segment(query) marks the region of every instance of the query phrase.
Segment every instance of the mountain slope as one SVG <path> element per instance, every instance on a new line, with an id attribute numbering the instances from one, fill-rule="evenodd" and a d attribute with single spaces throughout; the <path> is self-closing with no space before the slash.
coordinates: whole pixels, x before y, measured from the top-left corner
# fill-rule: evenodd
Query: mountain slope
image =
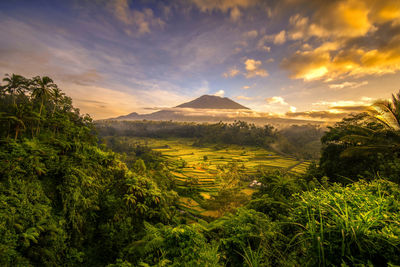
<path id="1" fill-rule="evenodd" d="M 177 108 L 187 108 L 208 109 L 250 109 L 226 97 L 222 97 L 210 95 L 204 95 L 194 100 L 177 106 Z"/>

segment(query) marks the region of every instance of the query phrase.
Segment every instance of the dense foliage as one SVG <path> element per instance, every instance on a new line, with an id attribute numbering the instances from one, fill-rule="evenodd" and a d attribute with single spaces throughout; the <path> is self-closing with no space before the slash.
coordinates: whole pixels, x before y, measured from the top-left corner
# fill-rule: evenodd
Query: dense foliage
<path id="1" fill-rule="evenodd" d="M 176 211 L 172 205 L 176 198 L 174 192 L 158 186 L 154 179 L 150 179 L 150 173 L 143 168 L 134 172 L 128 169 L 115 153 L 105 151 L 97 144 L 90 117 L 79 115 L 79 111 L 71 106 L 71 99 L 63 95 L 54 83 L 48 77 L 28 79 L 15 75 L 6 78 L 0 95 L 1 119 L 0 164 L 0 196 L 2 205 L 0 211 L 0 261 L 2 265 L 10 266 L 21 265 L 96 265 L 114 261 L 125 246 L 143 235 L 144 222 L 171 222 Z"/>
<path id="2" fill-rule="evenodd" d="M 398 176 L 398 128 L 372 113 L 364 114 L 346 119 L 333 127 L 323 136 L 324 147 L 319 165 L 312 165 L 304 176 L 296 176 L 282 171 L 258 170 L 256 177 L 262 184 L 246 206 L 234 209 L 220 218 L 210 222 L 191 217 L 191 224 L 186 224 L 187 215 L 178 208 L 179 192 L 170 178 L 168 165 L 159 154 L 144 146 L 115 142 L 111 147 L 124 155 L 118 154 L 98 143 L 91 117 L 80 115 L 71 102 L 48 77 L 36 77 L 29 79 L 16 75 L 5 77 L 0 94 L 0 225 L 0 265 L 5 266 L 333 266 L 394 266 L 400 264 L 400 192 Z M 232 170 L 220 182 L 234 183 L 243 180 L 242 174 L 232 166 Z M 223 191 L 212 199 L 214 203 L 228 201 L 235 192 Z M 398 119 L 398 95 L 384 112 L 391 112 Z M 301 138 L 297 142 L 309 142 Z"/>
<path id="3" fill-rule="evenodd" d="M 337 181 L 343 183 L 348 183 L 363 178 L 370 178 L 379 175 L 387 178 L 400 184 L 400 162 L 399 157 L 400 149 L 400 93 L 393 97 L 392 102 L 382 101 L 375 103 L 368 112 L 355 115 L 344 119 L 329 130 L 322 138 L 323 148 L 320 163 L 320 174 L 330 177 L 332 181 Z"/>

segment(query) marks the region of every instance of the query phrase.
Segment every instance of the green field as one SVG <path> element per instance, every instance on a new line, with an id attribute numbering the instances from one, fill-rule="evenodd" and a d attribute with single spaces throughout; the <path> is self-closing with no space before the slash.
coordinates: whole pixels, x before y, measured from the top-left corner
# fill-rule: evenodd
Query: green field
<path id="1" fill-rule="evenodd" d="M 200 215 L 216 217 L 217 213 L 202 207 L 202 201 L 211 198 L 220 188 L 221 184 L 218 178 L 224 171 L 224 166 L 238 166 L 242 176 L 249 180 L 241 184 L 241 191 L 247 195 L 251 195 L 254 189 L 250 188 L 249 185 L 258 168 L 277 169 L 282 169 L 295 174 L 299 174 L 304 172 L 310 162 L 300 161 L 294 158 L 281 156 L 274 152 L 263 149 L 263 148 L 233 145 L 210 145 L 203 147 L 197 147 L 193 146 L 194 140 L 188 139 L 163 139 L 141 138 L 134 138 L 135 142 L 144 144 L 156 151 L 160 152 L 166 160 L 177 185 L 182 189 L 190 187 L 195 189 L 200 194 L 201 198 L 182 197 L 181 202 L 182 208 L 194 215 Z"/>

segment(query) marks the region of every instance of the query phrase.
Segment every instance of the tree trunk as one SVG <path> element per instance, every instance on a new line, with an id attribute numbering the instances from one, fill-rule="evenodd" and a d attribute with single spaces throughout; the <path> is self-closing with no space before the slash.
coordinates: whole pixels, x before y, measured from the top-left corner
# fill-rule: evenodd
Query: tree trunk
<path id="1" fill-rule="evenodd" d="M 40 129 L 41 116 L 42 110 L 44 103 L 44 99 L 42 96 L 41 107 L 40 105 L 39 115 L 39 119 L 36 132 L 36 135 L 39 135 Z"/>
<path id="2" fill-rule="evenodd" d="M 15 136 L 14 140 L 16 141 L 18 137 L 19 129 L 19 125 L 17 125 L 16 128 L 15 132 Z"/>

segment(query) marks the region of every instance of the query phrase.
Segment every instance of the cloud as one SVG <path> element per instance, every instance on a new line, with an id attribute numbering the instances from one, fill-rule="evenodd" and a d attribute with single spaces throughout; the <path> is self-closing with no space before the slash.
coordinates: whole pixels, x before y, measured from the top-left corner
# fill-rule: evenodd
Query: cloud
<path id="1" fill-rule="evenodd" d="M 233 21 L 238 21 L 240 18 L 241 17 L 241 13 L 238 7 L 235 7 L 231 9 L 230 14 L 230 19 Z"/>
<path id="2" fill-rule="evenodd" d="M 224 90 L 221 90 L 217 91 L 214 95 L 216 96 L 223 97 L 225 93 L 225 91 Z"/>
<path id="3" fill-rule="evenodd" d="M 66 81 L 80 85 L 93 85 L 99 83 L 104 77 L 94 69 L 90 69 L 92 70 L 85 71 L 81 73 L 68 74 L 68 73 L 60 75 L 60 79 Z"/>
<path id="4" fill-rule="evenodd" d="M 289 105 L 284 99 L 284 98 L 279 96 L 276 96 L 268 98 L 266 100 L 268 104 L 276 104 L 285 105 Z"/>
<path id="5" fill-rule="evenodd" d="M 342 107 L 341 110 L 344 107 L 361 106 L 367 106 L 372 104 L 373 103 L 373 99 L 368 97 L 363 97 L 359 100 L 348 100 L 328 101 L 320 101 L 312 103 L 313 106 L 327 107 L 331 109 L 335 109 L 335 107 Z"/>
<path id="6" fill-rule="evenodd" d="M 365 112 L 372 102 L 372 98 L 364 97 L 357 101 L 322 101 L 311 104 L 317 106 L 324 106 L 326 110 L 316 110 L 308 111 L 296 112 L 296 109 L 288 111 L 285 115 L 288 117 L 314 118 L 334 120 L 339 120 L 353 113 Z"/>
<path id="7" fill-rule="evenodd" d="M 333 106 L 329 109 L 332 110 L 340 111 L 353 112 L 361 112 L 366 111 L 366 109 L 371 105 L 362 105 L 358 106 Z"/>
<path id="8" fill-rule="evenodd" d="M 260 50 L 268 52 L 270 52 L 271 48 L 271 47 L 264 45 L 258 47 L 259 49 Z"/>
<path id="9" fill-rule="evenodd" d="M 307 17 L 303 17 L 299 14 L 295 14 L 289 18 L 290 31 L 288 33 L 288 38 L 289 38 L 293 40 L 297 40 L 306 38 L 308 34 L 309 26 L 308 24 L 309 20 Z"/>
<path id="10" fill-rule="evenodd" d="M 231 69 L 224 73 L 223 74 L 224 77 L 226 78 L 233 77 L 237 76 L 240 72 L 236 67 L 235 67 L 231 68 Z"/>
<path id="11" fill-rule="evenodd" d="M 245 62 L 245 68 L 247 72 L 246 74 L 246 78 L 251 78 L 257 76 L 265 77 L 268 76 L 268 72 L 264 69 L 260 68 L 262 67 L 262 62 L 257 60 L 251 59 L 247 59 Z"/>
<path id="12" fill-rule="evenodd" d="M 286 39 L 286 34 L 285 30 L 282 30 L 282 31 L 275 35 L 273 39 L 273 43 L 276 44 L 281 44 L 285 43 Z"/>
<path id="13" fill-rule="evenodd" d="M 191 0 L 191 2 L 197 6 L 202 12 L 211 12 L 215 10 L 221 11 L 225 13 L 232 9 L 237 8 L 247 8 L 255 5 L 260 1 L 256 0 Z"/>
<path id="14" fill-rule="evenodd" d="M 297 108 L 293 106 L 290 106 L 289 111 L 292 112 L 296 112 Z"/>
<path id="15" fill-rule="evenodd" d="M 305 51 L 298 51 L 289 58 L 282 61 L 281 66 L 285 69 L 289 70 L 292 78 L 300 79 L 304 79 L 305 81 L 323 78 L 327 74 L 330 61 L 330 57 L 329 53 L 325 52 Z"/>
<path id="16" fill-rule="evenodd" d="M 131 10 L 128 0 L 115 0 L 111 2 L 112 10 L 116 18 L 127 26 L 133 26 L 139 34 L 151 33 L 151 27 L 157 27 L 162 28 L 165 24 L 165 22 L 159 18 L 155 17 L 152 9 L 146 8 L 141 11 L 137 10 Z M 126 33 L 131 34 L 131 30 L 126 28 Z"/>
<path id="17" fill-rule="evenodd" d="M 339 120 L 347 116 L 349 114 L 347 113 L 336 113 L 328 111 L 306 111 L 302 112 L 287 112 L 285 115 L 288 117 L 294 117 L 307 118 L 311 118 L 316 119 L 314 118 L 324 119 Z"/>
<path id="18" fill-rule="evenodd" d="M 320 79 L 335 80 L 347 77 L 360 77 L 368 75 L 381 75 L 400 71 L 400 6 L 397 0 L 384 0 L 379 2 L 370 0 L 313 1 L 297 0 L 291 3 L 301 11 L 290 17 L 287 32 L 287 39 L 300 41 L 293 44 L 298 50 L 284 59 L 281 63 L 282 67 L 289 71 L 291 78 L 308 81 Z M 272 36 L 266 36 L 264 41 L 271 40 Z"/>
<path id="19" fill-rule="evenodd" d="M 241 88 L 246 90 L 250 88 L 250 86 L 246 86 L 248 85 L 244 86 Z"/>
<path id="20" fill-rule="evenodd" d="M 193 89 L 194 95 L 202 95 L 208 93 L 210 91 L 209 84 L 207 80 L 203 80 L 201 86 Z"/>
<path id="21" fill-rule="evenodd" d="M 374 22 L 378 21 L 370 15 L 375 13 L 378 6 L 374 0 L 352 0 L 330 1 L 315 1 L 300 0 L 292 2 L 303 11 L 291 16 L 289 19 L 290 28 L 287 35 L 291 39 L 297 40 L 313 36 L 321 38 L 330 37 L 348 37 L 363 36 L 369 32 L 375 30 Z M 392 0 L 381 1 L 382 2 L 393 2 Z"/>
<path id="22" fill-rule="evenodd" d="M 327 85 L 330 87 L 328 88 L 335 89 L 352 88 L 357 88 L 368 84 L 368 81 L 363 81 L 358 83 L 356 82 L 346 82 L 348 81 L 341 83 L 337 84 L 333 84 Z"/>
<path id="23" fill-rule="evenodd" d="M 80 108 L 84 113 L 88 113 L 96 119 L 102 119 L 120 115 L 123 114 L 127 114 L 132 112 L 131 107 L 134 106 L 141 105 L 137 97 L 128 93 L 126 93 L 107 88 L 97 86 L 87 85 L 83 86 L 70 84 L 68 87 L 68 93 L 73 99 L 74 105 Z"/>
<path id="24" fill-rule="evenodd" d="M 242 96 L 237 96 L 236 99 L 241 100 L 252 100 L 253 98 L 252 97 Z"/>
<path id="25" fill-rule="evenodd" d="M 242 35 L 244 35 L 244 37 L 249 38 L 256 38 L 258 35 L 258 31 L 256 30 L 253 30 L 246 32 Z"/>
<path id="26" fill-rule="evenodd" d="M 261 50 L 262 51 L 270 52 L 271 48 L 271 47 L 266 44 L 271 43 L 272 43 L 276 45 L 280 45 L 285 43 L 287 38 L 286 39 L 287 34 L 285 30 L 283 30 L 276 34 L 265 35 L 261 37 L 257 43 L 257 49 Z"/>

